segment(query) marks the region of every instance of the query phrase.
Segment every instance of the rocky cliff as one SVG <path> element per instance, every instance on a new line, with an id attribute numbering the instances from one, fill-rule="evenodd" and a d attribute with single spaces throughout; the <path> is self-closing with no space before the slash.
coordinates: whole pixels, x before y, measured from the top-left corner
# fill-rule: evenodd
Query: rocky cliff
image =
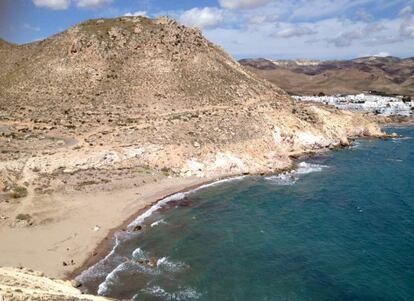
<path id="1" fill-rule="evenodd" d="M 9 301 L 21 301 L 25 300 L 40 301 L 58 300 L 61 301 L 99 301 L 110 300 L 110 299 L 83 294 L 76 288 L 77 284 L 66 281 L 57 280 L 45 277 L 43 273 L 23 268 L 4 268 L 0 268 L 0 300 Z"/>

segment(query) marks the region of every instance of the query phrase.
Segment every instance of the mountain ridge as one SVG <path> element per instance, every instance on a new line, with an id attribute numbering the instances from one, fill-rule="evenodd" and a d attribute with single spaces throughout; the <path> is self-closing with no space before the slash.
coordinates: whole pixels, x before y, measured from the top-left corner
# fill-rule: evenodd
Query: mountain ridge
<path id="1" fill-rule="evenodd" d="M 293 94 L 316 94 L 320 93 L 331 94 L 349 94 L 365 92 L 371 90 L 382 92 L 388 94 L 414 95 L 414 88 L 412 84 L 414 77 L 414 58 L 381 57 L 370 56 L 348 60 L 310 61 L 312 64 L 300 64 L 295 60 L 282 60 L 278 61 L 265 59 L 245 59 L 238 61 L 249 70 L 270 81 Z"/>

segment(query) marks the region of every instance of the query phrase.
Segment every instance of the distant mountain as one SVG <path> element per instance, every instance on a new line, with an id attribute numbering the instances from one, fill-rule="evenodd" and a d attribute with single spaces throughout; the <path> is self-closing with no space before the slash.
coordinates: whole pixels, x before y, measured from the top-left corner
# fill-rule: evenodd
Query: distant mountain
<path id="1" fill-rule="evenodd" d="M 268 80 L 292 94 L 317 94 L 321 92 L 327 94 L 343 94 L 360 93 L 366 91 L 372 90 L 389 94 L 414 95 L 414 58 L 401 59 L 396 57 L 364 57 L 351 60 L 335 61 L 280 60 L 270 60 L 261 58 L 257 59 L 246 59 L 240 60 L 240 63 L 260 76 Z"/>

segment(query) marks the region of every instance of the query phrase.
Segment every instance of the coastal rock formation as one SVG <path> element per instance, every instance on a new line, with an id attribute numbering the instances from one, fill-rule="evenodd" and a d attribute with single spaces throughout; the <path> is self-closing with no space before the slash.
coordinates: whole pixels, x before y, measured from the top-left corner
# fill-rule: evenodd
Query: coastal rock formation
<path id="1" fill-rule="evenodd" d="M 239 62 L 258 75 L 272 82 L 290 93 L 300 95 L 316 95 L 322 92 L 328 95 L 341 94 L 356 94 L 370 91 L 390 94 L 409 95 L 414 96 L 414 58 L 410 58 L 402 59 L 390 56 L 388 57 L 364 57 L 351 60 L 337 61 L 288 60 L 248 59 L 244 59 Z"/>
<path id="2" fill-rule="evenodd" d="M 124 17 L 116 19 L 103 19 L 87 21 L 46 40 L 22 46 L 4 45 L 0 51 L 5 65 L 0 74 L 0 117 L 2 121 L 1 146 L 1 172 L 8 171 L 6 177 L 19 178 L 31 185 L 40 174 L 67 173 L 90 168 L 111 168 L 115 165 L 132 166 L 139 164 L 152 168 L 168 170 L 177 175 L 217 176 L 227 174 L 270 172 L 289 167 L 291 154 L 339 144 L 351 136 L 380 134 L 379 129 L 362 116 L 326 108 L 296 104 L 282 90 L 248 72 L 218 47 L 207 41 L 198 30 L 187 28 L 165 17 L 152 20 L 142 17 Z"/>
<path id="3" fill-rule="evenodd" d="M 93 249 L 89 240 L 103 239 L 108 230 L 118 225 L 109 224 L 111 214 L 123 216 L 135 213 L 138 195 L 148 183 L 187 181 L 193 185 L 227 176 L 252 173 L 273 173 L 290 168 L 294 157 L 306 153 L 349 144 L 352 137 L 381 136 L 382 132 L 370 116 L 338 110 L 332 107 L 295 102 L 280 88 L 248 71 L 222 50 L 205 39 L 198 30 L 185 27 L 168 18 L 123 17 L 114 19 L 101 19 L 84 22 L 45 40 L 25 45 L 0 44 L 0 163 L 0 230 L 8 229 L 9 244 L 13 245 L 15 237 L 35 237 L 48 237 L 39 230 L 55 229 L 48 233 L 51 241 L 43 241 L 48 247 L 35 246 L 38 258 L 53 249 L 53 259 L 43 264 L 55 275 L 61 275 L 81 266 L 82 256 L 73 265 L 62 267 L 62 261 L 67 262 L 82 253 L 86 258 Z M 34 261 L 21 252 L 19 262 L 14 248 L 2 245 L 9 257 L 1 256 L 0 264 L 15 265 L 20 264 L 29 265 Z M 128 190 L 129 199 L 123 203 L 124 195 L 113 199 L 103 193 L 118 190 Z M 85 192 L 100 193 L 98 201 Z M 90 225 L 85 210 L 94 214 Z M 104 225 L 99 220 L 105 214 L 108 222 Z M 98 223 L 101 231 L 92 230 Z M 109 207 L 107 211 L 100 210 L 103 205 Z M 63 229 L 67 240 L 61 239 Z M 21 231 L 10 232 L 10 227 Z"/>
<path id="4" fill-rule="evenodd" d="M 66 281 L 56 280 L 45 277 L 42 273 L 23 268 L 12 268 L 0 267 L 0 300 L 9 301 L 21 301 L 25 300 L 42 301 L 56 300 L 67 301 L 79 301 L 83 300 L 98 301 L 111 300 L 107 298 L 82 294 L 79 289 L 75 288 L 70 281 Z"/>

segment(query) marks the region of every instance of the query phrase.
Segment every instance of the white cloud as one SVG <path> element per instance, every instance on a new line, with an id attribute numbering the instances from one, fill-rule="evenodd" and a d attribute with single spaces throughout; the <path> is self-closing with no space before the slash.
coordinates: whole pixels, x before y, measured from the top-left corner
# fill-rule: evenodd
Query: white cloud
<path id="1" fill-rule="evenodd" d="M 414 24 L 412 16 L 412 8 L 409 6 L 404 7 L 400 12 L 400 16 L 402 17 L 402 21 L 400 27 L 400 36 L 404 38 L 414 38 Z"/>
<path id="2" fill-rule="evenodd" d="M 297 19 L 303 19 L 307 20 L 314 19 L 325 18 L 331 16 L 338 16 L 350 9 L 360 4 L 361 0 L 352 1 L 346 0 L 312 0 L 310 1 L 299 1 L 293 4 L 291 8 L 292 12 L 291 17 L 292 20 Z"/>
<path id="3" fill-rule="evenodd" d="M 57 10 L 64 10 L 68 8 L 70 4 L 70 0 L 33 0 L 34 5 L 38 7 L 43 7 L 52 9 Z"/>
<path id="4" fill-rule="evenodd" d="M 299 23 L 300 27 L 308 27 L 317 32 L 313 35 L 305 35 L 287 40 L 275 34 L 275 27 L 274 23 L 250 27 L 221 27 L 204 30 L 205 36 L 213 42 L 220 45 L 237 58 L 256 57 L 264 57 L 274 59 L 294 59 L 298 58 L 321 59 L 339 59 L 360 57 L 365 54 L 376 54 L 380 52 L 389 53 L 395 56 L 407 57 L 412 56 L 412 52 L 414 39 L 399 38 L 400 18 L 390 19 L 384 19 L 379 22 L 370 23 L 348 19 L 329 18 L 316 21 Z M 365 36 L 356 34 L 359 38 L 352 41 L 350 47 L 337 47 L 333 43 L 326 40 L 337 37 L 338 33 L 351 31 L 366 30 L 367 25 L 377 24 L 381 24 L 374 27 L 379 30 Z M 297 23 L 289 22 L 279 22 L 279 29 L 295 27 Z M 227 14 L 224 19 L 227 20 Z"/>
<path id="5" fill-rule="evenodd" d="M 136 11 L 134 12 L 128 12 L 123 15 L 125 16 L 141 16 L 148 17 L 147 11 Z"/>
<path id="6" fill-rule="evenodd" d="M 283 38 L 300 37 L 310 35 L 316 34 L 317 32 L 311 28 L 307 26 L 299 26 L 295 27 L 291 26 L 293 27 L 288 27 L 280 30 L 274 35 L 281 38 Z"/>
<path id="7" fill-rule="evenodd" d="M 412 22 L 408 21 L 403 21 L 402 25 L 401 23 L 400 32 L 402 37 L 409 38 L 414 38 L 414 25 Z"/>
<path id="8" fill-rule="evenodd" d="M 364 9 L 358 9 L 355 14 L 356 14 L 357 17 L 363 21 L 367 21 L 368 22 L 373 20 L 374 19 L 373 16 Z"/>
<path id="9" fill-rule="evenodd" d="M 248 22 L 251 24 L 259 25 L 263 24 L 277 21 L 279 17 L 276 15 L 265 15 L 261 14 L 259 15 L 254 15 L 248 18 Z"/>
<path id="10" fill-rule="evenodd" d="M 207 28 L 212 28 L 216 27 L 223 22 L 223 15 L 222 11 L 216 8 L 204 7 L 206 8 L 195 8 L 185 11 L 180 17 L 180 22 L 188 26 L 202 28 L 200 29 Z"/>
<path id="11" fill-rule="evenodd" d="M 188 25 L 201 27 L 205 36 L 213 42 L 220 45 L 229 52 L 238 58 L 249 57 L 292 58 L 333 59 L 358 57 L 363 54 L 388 53 L 398 56 L 412 56 L 412 50 L 414 46 L 414 31 L 413 0 L 398 0 L 394 1 L 384 0 L 279 0 L 258 2 L 254 1 L 219 0 L 221 8 L 210 8 L 214 13 L 201 14 L 201 8 L 184 12 L 178 10 L 173 12 L 163 12 L 175 17 Z M 203 14 L 209 17 L 204 19 Z M 404 8 L 409 4 L 410 8 Z M 402 15 L 398 15 L 400 10 Z"/>
<path id="12" fill-rule="evenodd" d="M 412 11 L 412 10 L 411 6 L 407 6 L 402 9 L 401 10 L 399 13 L 400 16 L 404 16 L 411 15 Z"/>
<path id="13" fill-rule="evenodd" d="M 392 55 L 388 52 L 378 52 L 380 53 L 372 54 L 365 54 L 361 56 L 363 57 L 387 57 Z"/>
<path id="14" fill-rule="evenodd" d="M 378 53 L 373 55 L 373 56 L 378 57 L 386 57 L 390 56 L 390 53 L 386 52 L 380 52 Z"/>
<path id="15" fill-rule="evenodd" d="M 105 6 L 111 4 L 113 0 L 75 0 L 76 2 L 77 7 L 82 8 L 97 8 Z"/>
<path id="16" fill-rule="evenodd" d="M 359 40 L 364 39 L 369 37 L 374 33 L 381 31 L 383 28 L 383 26 L 379 24 L 368 24 L 361 28 L 357 28 L 349 31 L 343 32 L 338 36 L 335 38 L 328 38 L 327 40 L 328 42 L 333 44 L 337 47 L 347 47 L 351 45 L 354 40 Z"/>
<path id="17" fill-rule="evenodd" d="M 32 31 L 38 31 L 36 32 L 40 31 L 40 27 L 29 25 L 31 24 L 25 23 L 24 23 L 22 27 L 27 30 Z"/>
<path id="18" fill-rule="evenodd" d="M 255 8 L 263 5 L 268 3 L 270 1 L 268 0 L 219 0 L 219 4 L 224 8 L 231 9 L 244 9 Z"/>
<path id="19" fill-rule="evenodd" d="M 33 3 L 38 7 L 43 7 L 52 9 L 57 10 L 63 10 L 67 9 L 70 5 L 72 1 L 76 2 L 77 7 L 82 8 L 98 8 L 107 5 L 111 4 L 114 0 L 33 0 Z"/>
<path id="20" fill-rule="evenodd" d="M 208 39 L 222 46 L 228 51 L 239 58 L 246 57 L 293 58 L 331 59 L 356 57 L 363 54 L 388 53 L 398 56 L 411 56 L 414 48 L 414 0 L 350 0 L 217 0 L 217 7 L 194 8 L 186 11 L 180 10 L 157 11 L 150 16 L 168 15 L 187 25 L 201 28 Z M 72 3 L 78 7 L 97 7 L 112 2 L 109 0 L 31 0 L 43 6 L 58 9 L 67 8 Z M 98 13 L 109 17 L 123 15 L 126 11 L 114 6 L 110 6 Z M 125 15 L 148 15 L 147 11 L 135 11 L 131 10 Z M 115 4 L 121 3 L 122 0 L 111 1 Z M 117 10 L 110 13 L 108 11 L 116 8 Z"/>

